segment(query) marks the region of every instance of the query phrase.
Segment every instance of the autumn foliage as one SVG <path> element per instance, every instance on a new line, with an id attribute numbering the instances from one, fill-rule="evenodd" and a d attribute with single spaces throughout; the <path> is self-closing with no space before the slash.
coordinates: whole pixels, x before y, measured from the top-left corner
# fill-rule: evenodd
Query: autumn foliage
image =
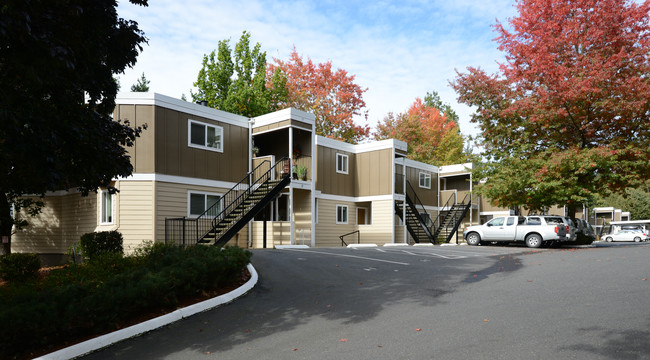
<path id="1" fill-rule="evenodd" d="M 445 165 L 465 162 L 465 157 L 463 150 L 464 141 L 459 131 L 458 124 L 438 109 L 425 103 L 418 97 L 405 113 L 395 115 L 390 113 L 378 125 L 374 136 L 376 140 L 394 138 L 408 143 L 408 158 L 418 161 L 436 165 Z"/>
<path id="2" fill-rule="evenodd" d="M 490 198 L 508 206 L 524 205 L 536 209 L 553 205 L 568 205 L 570 213 L 582 203 L 590 201 L 594 194 L 610 189 L 621 189 L 637 183 L 650 175 L 648 143 L 650 128 L 650 85 L 648 56 L 650 49 L 649 0 L 639 4 L 624 0 L 517 0 L 516 5 L 519 14 L 506 24 L 496 23 L 498 48 L 505 53 L 506 61 L 500 65 L 499 73 L 491 76 L 480 69 L 469 68 L 467 73 L 460 73 L 452 84 L 459 95 L 459 100 L 477 109 L 472 120 L 481 126 L 486 162 L 481 166 L 481 174 L 489 180 L 482 190 Z"/>
<path id="3" fill-rule="evenodd" d="M 354 83 L 355 76 L 342 69 L 333 70 L 331 60 L 325 63 L 315 64 L 308 57 L 305 61 L 294 48 L 288 61 L 274 59 L 274 63 L 267 66 L 267 86 L 274 86 L 272 77 L 279 69 L 286 78 L 287 100 L 280 106 L 291 107 L 314 114 L 316 118 L 316 133 L 323 136 L 352 143 L 356 143 L 368 137 L 370 131 L 368 125 L 356 125 L 353 119 L 356 115 L 367 118 L 367 113 L 364 109 L 366 105 L 363 99 L 363 93 L 367 90 Z"/>

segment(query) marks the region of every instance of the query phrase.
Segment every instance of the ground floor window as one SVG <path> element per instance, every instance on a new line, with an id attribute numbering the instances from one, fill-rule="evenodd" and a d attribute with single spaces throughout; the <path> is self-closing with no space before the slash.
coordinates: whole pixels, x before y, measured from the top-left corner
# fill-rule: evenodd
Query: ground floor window
<path id="1" fill-rule="evenodd" d="M 100 224 L 113 224 L 113 200 L 114 194 L 112 194 L 107 190 L 102 190 L 100 193 Z"/>
<path id="2" fill-rule="evenodd" d="M 207 211 L 205 210 L 209 210 L 208 216 L 217 216 L 221 211 L 221 194 L 210 193 L 194 192 L 188 192 L 188 216 L 192 217 L 196 217 L 201 215 Z"/>
<path id="3" fill-rule="evenodd" d="M 336 208 L 337 213 L 336 222 L 338 224 L 347 224 L 348 222 L 348 206 L 346 205 L 337 205 Z"/>

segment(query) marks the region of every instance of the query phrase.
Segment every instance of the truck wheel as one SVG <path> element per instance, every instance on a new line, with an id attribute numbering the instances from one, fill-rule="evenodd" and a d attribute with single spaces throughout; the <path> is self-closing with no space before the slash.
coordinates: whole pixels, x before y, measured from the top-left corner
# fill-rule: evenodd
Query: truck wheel
<path id="1" fill-rule="evenodd" d="M 471 233 L 467 235 L 467 239 L 466 240 L 468 245 L 472 245 L 476 246 L 479 245 L 480 241 L 480 236 L 477 234 L 479 233 Z"/>
<path id="2" fill-rule="evenodd" d="M 613 241 L 612 237 L 606 237 L 606 242 L 612 242 Z"/>
<path id="3" fill-rule="evenodd" d="M 635 237 L 634 240 L 636 242 L 640 242 L 641 240 L 641 238 L 639 237 Z"/>
<path id="4" fill-rule="evenodd" d="M 530 248 L 539 248 L 542 244 L 542 239 L 540 235 L 534 234 L 529 234 L 525 239 L 526 246 Z"/>

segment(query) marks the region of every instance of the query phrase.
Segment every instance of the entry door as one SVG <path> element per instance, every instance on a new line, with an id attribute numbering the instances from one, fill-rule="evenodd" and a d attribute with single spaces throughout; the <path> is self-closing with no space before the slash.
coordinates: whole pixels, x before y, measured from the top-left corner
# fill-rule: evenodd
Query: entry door
<path id="1" fill-rule="evenodd" d="M 367 224 L 367 209 L 365 208 L 357 208 L 357 224 L 359 225 L 363 225 Z"/>

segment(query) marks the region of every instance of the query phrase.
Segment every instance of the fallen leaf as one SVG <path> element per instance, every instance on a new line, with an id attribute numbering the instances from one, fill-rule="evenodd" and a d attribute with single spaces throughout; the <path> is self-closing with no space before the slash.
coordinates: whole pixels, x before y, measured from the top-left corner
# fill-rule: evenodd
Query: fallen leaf
<path id="1" fill-rule="evenodd" d="M 378 348 L 382 348 L 382 346 L 380 345 L 378 345 Z"/>
<path id="2" fill-rule="evenodd" d="M 477 276 L 477 274 L 474 274 L 473 277 L 476 278 Z"/>
<path id="3" fill-rule="evenodd" d="M 296 348 L 292 348 L 292 351 L 296 351 L 299 349 Z"/>
<path id="4" fill-rule="evenodd" d="M 347 342 L 348 340 L 344 338 L 340 339 L 340 342 Z"/>
<path id="5" fill-rule="evenodd" d="M 416 328 L 415 331 L 421 331 L 421 328 Z"/>
<path id="6" fill-rule="evenodd" d="M 252 331 L 249 329 L 247 329 L 246 332 L 249 333 Z"/>
<path id="7" fill-rule="evenodd" d="M 209 352 L 205 352 L 205 354 L 210 355 L 212 353 Z"/>
<path id="8" fill-rule="evenodd" d="M 645 278 L 643 278 L 642 281 L 647 281 L 647 279 Z"/>
<path id="9" fill-rule="evenodd" d="M 489 322 L 489 319 L 485 319 L 482 321 L 486 322 Z"/>
<path id="10" fill-rule="evenodd" d="M 363 285 L 363 282 L 360 282 L 360 285 Z"/>
<path id="11" fill-rule="evenodd" d="M 533 280 L 527 280 L 527 282 L 533 282 Z"/>

